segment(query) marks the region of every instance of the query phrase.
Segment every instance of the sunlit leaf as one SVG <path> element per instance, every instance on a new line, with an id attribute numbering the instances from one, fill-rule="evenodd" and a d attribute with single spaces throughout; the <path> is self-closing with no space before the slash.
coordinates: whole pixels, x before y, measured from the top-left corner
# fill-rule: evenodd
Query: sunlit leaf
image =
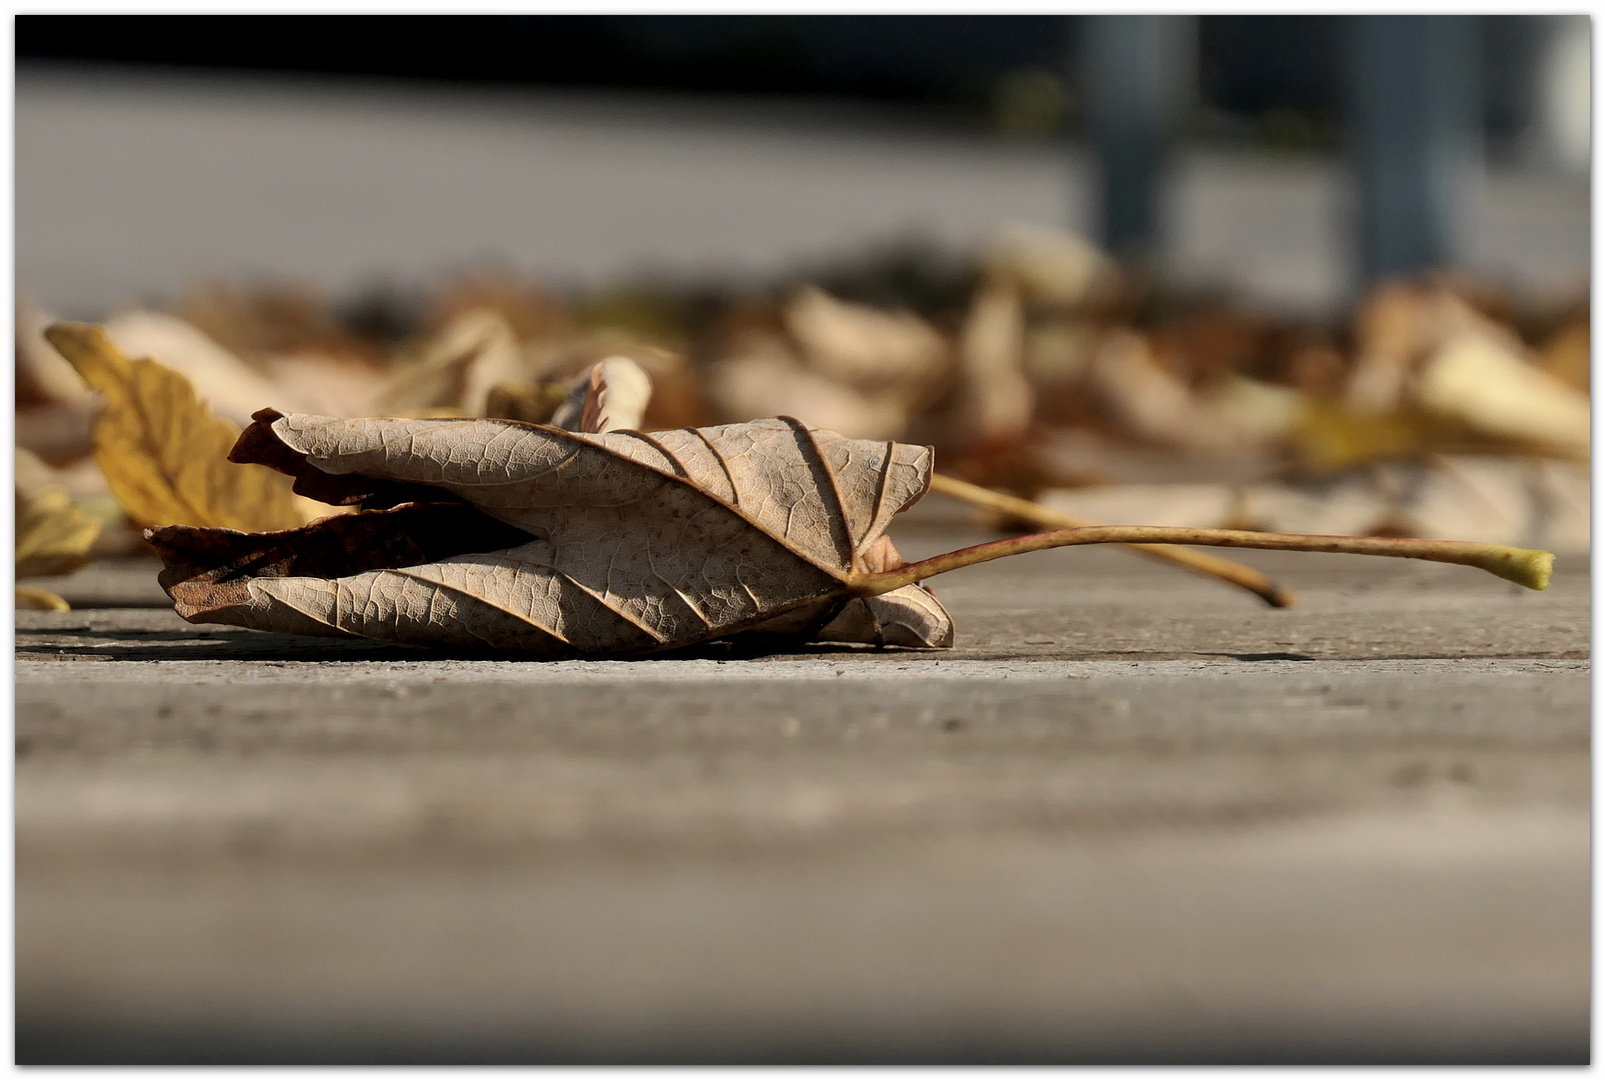
<path id="1" fill-rule="evenodd" d="M 28 577 L 67 574 L 91 561 L 90 549 L 101 529 L 101 523 L 75 506 L 66 492 L 59 489 L 50 489 L 34 495 L 19 506 L 16 523 L 16 577 Z"/>
<path id="2" fill-rule="evenodd" d="M 187 379 L 152 359 L 128 360 L 101 326 L 59 322 L 46 331 L 48 339 L 105 400 L 93 428 L 95 457 L 112 491 L 132 521 L 142 526 L 180 523 L 255 531 L 294 528 L 307 520 L 286 478 L 259 466 L 231 463 L 226 456 L 239 433 L 231 424 L 210 414 L 199 402 Z"/>

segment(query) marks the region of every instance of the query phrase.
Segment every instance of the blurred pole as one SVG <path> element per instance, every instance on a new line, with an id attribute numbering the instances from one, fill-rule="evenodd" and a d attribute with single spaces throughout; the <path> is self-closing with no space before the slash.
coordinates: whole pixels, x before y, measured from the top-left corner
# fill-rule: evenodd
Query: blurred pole
<path id="1" fill-rule="evenodd" d="M 1472 16 L 1353 16 L 1347 80 L 1351 160 L 1357 181 L 1360 273 L 1364 284 L 1449 263 L 1459 253 L 1456 230 L 1462 182 L 1475 163 L 1478 123 L 1477 96 L 1478 48 L 1476 19 Z"/>
<path id="2" fill-rule="evenodd" d="M 1165 148 L 1196 67 L 1193 16 L 1122 15 L 1081 17 L 1081 63 L 1091 131 L 1101 172 L 1101 237 L 1104 246 L 1117 257 L 1139 259 L 1156 255 L 1160 229 L 1160 187 L 1165 164 Z"/>
<path id="3" fill-rule="evenodd" d="M 1591 21 L 1588 15 L 1536 16 L 1535 21 L 1541 21 L 1541 55 L 1536 74 L 1538 103 L 1536 121 L 1539 158 L 1545 163 L 1571 172 L 1587 174 L 1591 156 Z"/>

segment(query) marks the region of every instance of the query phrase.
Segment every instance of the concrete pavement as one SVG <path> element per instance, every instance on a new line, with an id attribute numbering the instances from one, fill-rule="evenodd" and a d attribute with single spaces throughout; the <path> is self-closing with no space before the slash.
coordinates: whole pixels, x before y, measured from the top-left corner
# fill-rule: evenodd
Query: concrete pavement
<path id="1" fill-rule="evenodd" d="M 943 654 L 814 648 L 793 655 L 743 656 L 719 649 L 638 662 L 529 664 L 192 626 L 155 607 L 19 615 L 17 677 L 17 1041 L 19 1061 L 1582 1062 L 1589 1052 L 1589 687 L 1587 563 L 1563 559 L 1552 590 L 1538 595 L 1464 568 L 1338 556 L 1246 555 L 1303 596 L 1290 612 L 1115 550 L 1052 551 L 972 568 L 935 583 L 959 625 L 959 647 Z M 63 589 L 81 599 L 148 596 L 153 563 L 93 568 Z M 897 538 L 911 559 L 982 538 L 951 519 L 913 519 Z"/>

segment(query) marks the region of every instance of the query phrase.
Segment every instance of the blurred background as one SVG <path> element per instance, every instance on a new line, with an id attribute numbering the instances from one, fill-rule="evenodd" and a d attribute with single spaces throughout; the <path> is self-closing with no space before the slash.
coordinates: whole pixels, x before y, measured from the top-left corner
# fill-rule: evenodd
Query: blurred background
<path id="1" fill-rule="evenodd" d="M 607 355 L 633 358 L 654 380 L 646 427 L 716 423 L 784 413 L 856 436 L 931 442 L 945 471 L 1108 521 L 1469 537 L 1587 550 L 1590 20 L 1585 16 L 778 16 L 22 17 L 17 21 L 16 190 L 19 442 L 55 482 L 114 516 L 88 456 L 90 400 L 37 332 L 54 317 L 106 320 L 125 349 L 180 369 L 217 413 L 238 423 L 261 405 L 337 414 L 498 415 L 540 421 L 549 393 Z"/>
<path id="2" fill-rule="evenodd" d="M 16 17 L 15 156 L 17 607 L 17 660 L 17 1054 L 33 1062 L 623 1061 L 1572 1062 L 1588 1060 L 1589 24 L 1588 16 L 834 16 Z M 1289 612 L 1103 550 L 1002 560 L 940 584 L 962 626 L 957 650 L 924 661 L 892 650 L 563 666 L 425 658 L 392 647 L 183 625 L 160 588 L 143 524 L 234 525 L 255 469 L 209 468 L 256 410 L 545 421 L 597 364 L 643 394 L 607 405 L 622 426 L 653 429 L 785 414 L 853 436 L 933 444 L 938 471 L 1100 522 L 1461 538 L 1547 548 L 1563 555 L 1549 593 L 1422 562 L 1248 552 L 1307 599 Z M 1025 524 L 931 497 L 898 521 L 897 544 L 918 559 Z M 43 335 L 56 319 L 101 321 L 122 351 L 171 368 L 67 361 Z M 155 513 L 112 491 L 105 465 L 183 496 Z"/>

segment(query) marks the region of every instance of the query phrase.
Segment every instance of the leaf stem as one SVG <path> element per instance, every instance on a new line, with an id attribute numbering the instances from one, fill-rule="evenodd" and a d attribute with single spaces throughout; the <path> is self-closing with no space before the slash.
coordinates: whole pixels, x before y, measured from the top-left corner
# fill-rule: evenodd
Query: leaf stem
<path id="1" fill-rule="evenodd" d="M 1256 594 L 1272 607 L 1283 608 L 1294 606 L 1298 600 L 1296 594 L 1280 586 L 1260 571 L 1226 558 L 1178 547 L 1148 544 L 1129 544 L 1128 549 L 1155 559 L 1173 563 L 1240 587 Z M 932 476 L 931 491 L 1016 517 L 1046 529 L 1079 528 L 1097 526 L 1103 523 L 1057 511 L 1035 502 L 965 482 L 952 477 L 938 474 Z"/>
<path id="2" fill-rule="evenodd" d="M 1472 542 L 1403 538 L 1323 536 L 1150 526 L 1093 526 L 1049 531 L 984 543 L 879 573 L 854 575 L 849 583 L 851 595 L 872 597 L 949 571 L 1021 553 L 1060 547 L 1109 543 L 1136 544 L 1182 544 L 1372 555 L 1419 559 L 1473 566 L 1532 589 L 1547 590 L 1554 558 L 1551 552 Z"/>

